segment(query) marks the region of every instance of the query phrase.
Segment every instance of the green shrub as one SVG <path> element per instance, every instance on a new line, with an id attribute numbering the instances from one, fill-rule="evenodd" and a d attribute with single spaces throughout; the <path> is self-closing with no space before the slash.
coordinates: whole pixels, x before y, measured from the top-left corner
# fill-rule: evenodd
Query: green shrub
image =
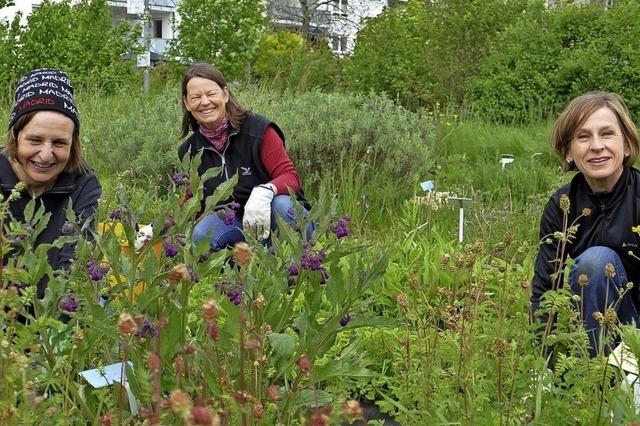
<path id="1" fill-rule="evenodd" d="M 272 89 L 281 89 L 306 90 L 313 88 L 330 89 L 334 88 L 340 77 L 340 67 L 339 60 L 335 58 L 326 44 L 322 43 L 313 46 L 304 40 L 300 35 L 284 31 L 280 31 L 266 35 L 259 47 L 252 71 L 254 75 L 261 80 Z"/>

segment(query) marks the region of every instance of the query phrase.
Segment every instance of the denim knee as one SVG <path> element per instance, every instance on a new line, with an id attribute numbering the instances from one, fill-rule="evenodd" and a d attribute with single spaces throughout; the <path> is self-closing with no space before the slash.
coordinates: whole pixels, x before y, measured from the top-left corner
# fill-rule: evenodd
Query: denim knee
<path id="1" fill-rule="evenodd" d="M 586 276 L 589 283 L 596 285 L 600 284 L 604 285 L 606 282 L 610 282 L 618 286 L 627 284 L 626 272 L 619 256 L 614 250 L 608 247 L 600 246 L 594 246 L 589 248 L 575 258 L 575 263 L 570 272 L 570 281 L 572 288 L 578 281 L 581 275 Z M 613 271 L 606 269 L 613 267 Z"/>

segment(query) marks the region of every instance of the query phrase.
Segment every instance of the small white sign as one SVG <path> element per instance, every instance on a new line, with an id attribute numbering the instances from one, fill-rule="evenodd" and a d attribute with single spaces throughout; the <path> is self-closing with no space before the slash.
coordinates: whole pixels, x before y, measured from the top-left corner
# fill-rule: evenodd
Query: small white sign
<path id="1" fill-rule="evenodd" d="M 127 0 L 127 14 L 135 15 L 139 15 L 144 14 L 145 10 L 145 0 Z"/>
<path id="2" fill-rule="evenodd" d="M 113 384 L 115 382 L 120 383 L 126 391 L 130 406 L 131 412 L 135 416 L 138 412 L 138 406 L 137 401 L 131 390 L 126 378 L 126 369 L 123 369 L 123 361 L 97 369 L 87 370 L 79 373 L 79 375 L 86 379 L 94 388 L 99 388 Z M 129 367 L 134 368 L 132 362 L 128 360 L 127 364 Z"/>
<path id="3" fill-rule="evenodd" d="M 144 52 L 146 53 L 139 54 L 137 57 L 137 67 L 142 68 L 150 66 L 150 52 Z"/>
<path id="4" fill-rule="evenodd" d="M 506 165 L 511 163 L 514 161 L 514 157 L 511 155 L 507 154 L 503 154 L 501 157 L 500 162 L 502 170 L 504 171 Z"/>
<path id="5" fill-rule="evenodd" d="M 431 191 L 435 189 L 435 185 L 434 181 L 430 180 L 422 182 L 421 181 L 420 185 L 423 191 L 427 192 Z"/>

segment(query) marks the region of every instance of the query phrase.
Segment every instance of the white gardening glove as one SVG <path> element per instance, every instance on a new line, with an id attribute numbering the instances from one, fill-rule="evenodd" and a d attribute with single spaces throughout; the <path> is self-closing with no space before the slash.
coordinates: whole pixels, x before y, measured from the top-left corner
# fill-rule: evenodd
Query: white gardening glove
<path id="1" fill-rule="evenodd" d="M 243 219 L 243 231 L 253 236 L 259 240 L 265 240 L 269 237 L 271 225 L 271 203 L 276 193 L 269 186 L 265 185 L 259 185 L 254 187 L 246 204 L 245 205 Z"/>

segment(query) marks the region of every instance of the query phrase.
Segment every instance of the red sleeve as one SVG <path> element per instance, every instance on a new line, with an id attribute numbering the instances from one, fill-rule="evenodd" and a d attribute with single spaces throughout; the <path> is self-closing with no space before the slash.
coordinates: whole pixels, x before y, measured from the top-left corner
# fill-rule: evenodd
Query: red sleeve
<path id="1" fill-rule="evenodd" d="M 260 153 L 262 163 L 271 177 L 270 183 L 274 184 L 277 189 L 277 194 L 289 194 L 289 187 L 295 192 L 300 191 L 301 183 L 298 174 L 284 147 L 284 143 L 278 134 L 270 125 L 265 132 Z"/>

